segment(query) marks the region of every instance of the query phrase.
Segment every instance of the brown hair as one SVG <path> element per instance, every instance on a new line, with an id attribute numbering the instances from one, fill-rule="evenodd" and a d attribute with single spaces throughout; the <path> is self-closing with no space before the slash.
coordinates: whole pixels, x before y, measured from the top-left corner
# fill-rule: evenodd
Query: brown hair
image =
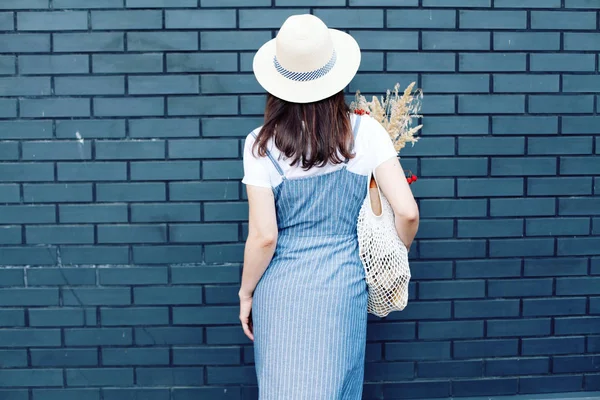
<path id="1" fill-rule="evenodd" d="M 291 165 L 301 164 L 302 168 L 307 170 L 315 166 L 323 166 L 330 162 L 334 164 L 340 164 L 347 158 L 352 158 L 353 138 L 349 114 L 350 110 L 345 100 L 344 93 L 341 91 L 336 94 L 321 101 L 305 104 L 288 102 L 267 93 L 267 99 L 263 126 L 254 144 L 253 151 L 257 149 L 260 157 L 267 156 L 267 143 L 273 138 L 275 146 L 288 158 L 292 160 Z"/>

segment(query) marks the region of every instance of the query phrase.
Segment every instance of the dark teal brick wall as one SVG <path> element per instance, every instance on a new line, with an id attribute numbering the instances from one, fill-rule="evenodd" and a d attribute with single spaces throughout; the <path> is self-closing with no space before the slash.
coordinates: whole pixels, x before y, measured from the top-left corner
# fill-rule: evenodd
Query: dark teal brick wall
<path id="1" fill-rule="evenodd" d="M 421 177 L 412 188 L 420 203 L 422 222 L 412 261 L 413 277 L 408 308 L 383 320 L 371 316 L 368 330 L 365 399 L 397 399 L 600 390 L 600 142 L 599 3 L 591 0 L 5 0 L 0 3 L 0 398 L 4 400 L 181 400 L 198 399 L 249 400 L 257 398 L 252 347 L 237 324 L 237 296 L 247 224 L 247 207 L 240 160 L 244 136 L 260 123 L 265 97 L 251 74 L 252 54 L 291 14 L 310 12 L 355 36 L 364 51 L 361 72 L 350 85 L 349 98 L 358 89 L 369 95 L 416 80 L 425 91 L 423 136 L 416 146 L 403 151 L 403 164 Z"/>

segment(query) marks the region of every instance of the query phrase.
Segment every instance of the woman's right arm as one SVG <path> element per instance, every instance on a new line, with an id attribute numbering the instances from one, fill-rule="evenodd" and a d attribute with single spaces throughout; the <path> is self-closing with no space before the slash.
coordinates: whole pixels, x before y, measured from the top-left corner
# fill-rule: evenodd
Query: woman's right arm
<path id="1" fill-rule="evenodd" d="M 382 163 L 375 170 L 376 180 L 383 194 L 389 202 L 394 212 L 396 229 L 400 238 L 405 245 L 409 249 L 417 233 L 419 222 L 419 212 L 417 204 L 407 181 L 403 170 L 397 157 L 393 157 Z"/>

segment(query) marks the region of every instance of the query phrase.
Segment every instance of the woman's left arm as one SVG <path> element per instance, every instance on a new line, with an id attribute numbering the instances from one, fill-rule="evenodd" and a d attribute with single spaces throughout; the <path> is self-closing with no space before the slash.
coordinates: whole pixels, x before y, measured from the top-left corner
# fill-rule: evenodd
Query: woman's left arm
<path id="1" fill-rule="evenodd" d="M 249 207 L 249 230 L 245 248 L 242 281 L 239 293 L 240 301 L 240 318 L 246 335 L 253 341 L 252 326 L 250 316 L 253 292 L 269 264 L 274 254 L 277 240 L 278 232 L 274 196 L 271 188 L 246 185 Z"/>

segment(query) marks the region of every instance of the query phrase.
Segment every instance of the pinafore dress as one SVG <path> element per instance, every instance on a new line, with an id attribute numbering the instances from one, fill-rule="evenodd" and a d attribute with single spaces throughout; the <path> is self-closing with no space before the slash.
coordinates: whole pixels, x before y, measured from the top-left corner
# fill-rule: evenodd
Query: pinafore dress
<path id="1" fill-rule="evenodd" d="M 334 172 L 303 178 L 287 179 L 272 154 L 268 155 L 282 179 L 282 183 L 273 188 L 279 233 L 274 257 L 256 287 L 253 298 L 254 352 L 259 391 L 259 400 L 360 400 L 362 396 L 367 324 L 367 288 L 363 266 L 359 257 L 356 224 L 358 214 L 366 194 L 367 177 L 348 171 L 346 165 Z M 356 139 L 361 117 L 357 116 L 353 132 Z"/>

